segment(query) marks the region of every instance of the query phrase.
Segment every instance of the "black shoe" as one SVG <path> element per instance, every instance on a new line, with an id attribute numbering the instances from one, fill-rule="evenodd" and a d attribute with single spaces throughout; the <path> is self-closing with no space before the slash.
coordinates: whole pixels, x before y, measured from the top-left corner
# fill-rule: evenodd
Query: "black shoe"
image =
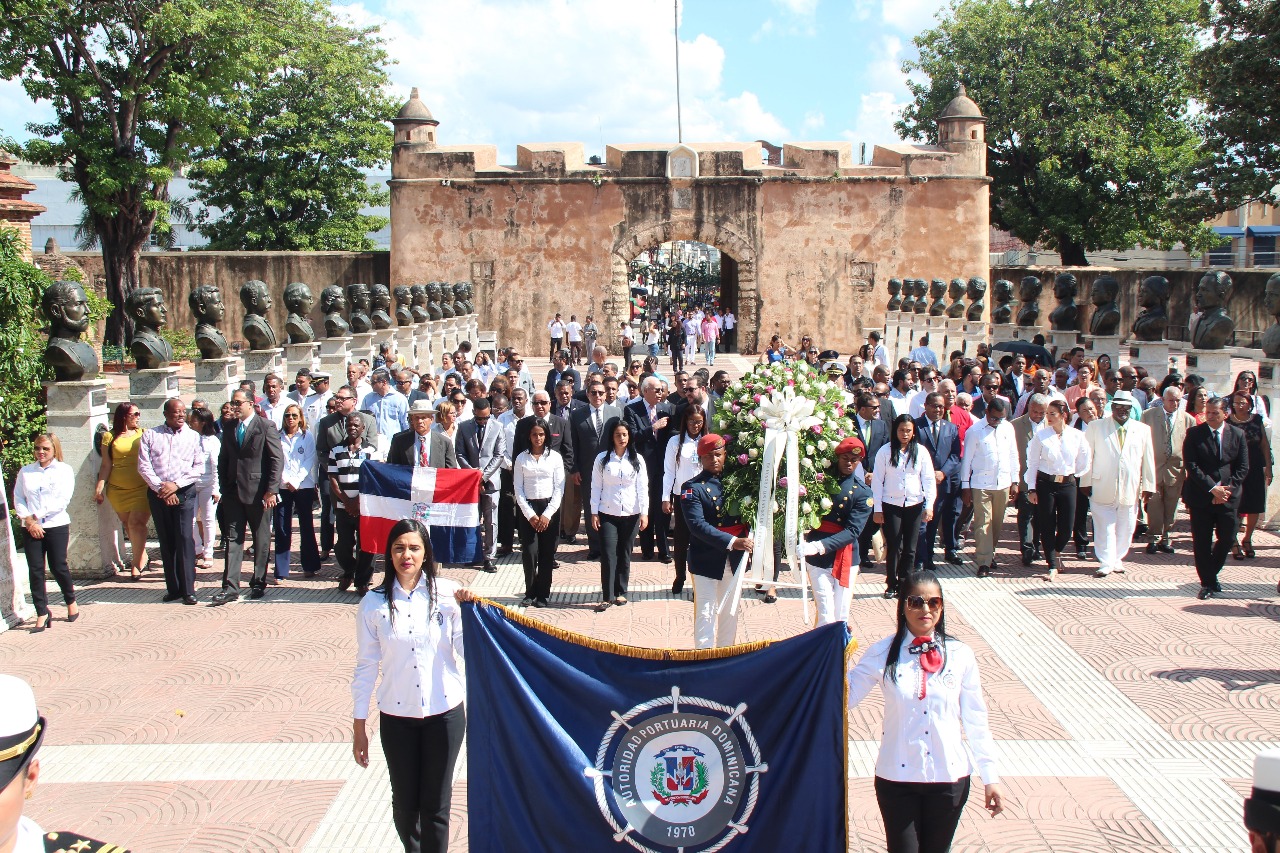
<path id="1" fill-rule="evenodd" d="M 497 557 L 500 558 L 512 555 L 514 552 L 514 548 L 505 546 L 501 547 L 497 550 Z"/>
<path id="2" fill-rule="evenodd" d="M 1032 565 L 1034 561 L 1033 552 L 1023 549 L 1021 555 L 1022 563 L 1024 567 L 1028 567 Z"/>
<path id="3" fill-rule="evenodd" d="M 897 590 L 891 587 L 886 589 L 883 594 L 883 598 L 887 600 L 897 598 Z"/>
<path id="4" fill-rule="evenodd" d="M 238 600 L 239 596 L 238 592 L 233 590 L 224 590 L 217 593 L 210 599 L 209 607 L 218 607 Z"/>
<path id="5" fill-rule="evenodd" d="M 354 581 L 354 578 L 344 577 L 338 581 L 338 590 L 342 592 L 348 591 L 351 587 Z"/>
<path id="6" fill-rule="evenodd" d="M 868 560 L 866 561 L 861 561 L 859 565 L 860 570 L 869 570 L 874 568 L 874 563 Z"/>
<path id="7" fill-rule="evenodd" d="M 956 551 L 946 551 L 944 555 L 944 559 L 947 564 L 960 565 L 963 561 L 961 555 Z"/>
<path id="8" fill-rule="evenodd" d="M 673 584 L 670 592 L 674 595 L 678 595 L 682 593 L 684 586 L 684 580 L 676 580 Z"/>
<path id="9" fill-rule="evenodd" d="M 672 564 L 672 558 L 668 555 L 663 555 L 658 558 L 659 562 L 663 564 Z"/>
<path id="10" fill-rule="evenodd" d="M 37 624 L 30 629 L 30 633 L 39 633 L 49 629 L 52 627 L 52 616 L 50 614 L 45 616 L 45 623 L 42 625 L 38 624 L 39 617 L 37 617 Z"/>
<path id="11" fill-rule="evenodd" d="M 198 603 L 196 597 L 189 595 L 183 596 L 182 600 L 184 605 L 195 605 Z"/>
<path id="12" fill-rule="evenodd" d="M 1207 587 L 1202 587 L 1197 594 L 1197 598 L 1200 600 L 1206 600 L 1212 598 L 1215 594 L 1213 590 Z"/>
<path id="13" fill-rule="evenodd" d="M 497 570 L 495 564 L 490 560 L 485 560 L 482 567 L 482 571 L 488 573 L 496 573 Z"/>
<path id="14" fill-rule="evenodd" d="M 1176 553 L 1176 549 L 1168 542 L 1163 542 L 1156 545 L 1156 549 L 1162 553 L 1171 554 Z"/>
<path id="15" fill-rule="evenodd" d="M 641 559 L 645 561 L 649 561 L 653 560 L 653 556 L 651 552 L 644 552 L 642 549 L 641 554 Z"/>
<path id="16" fill-rule="evenodd" d="M 589 560 L 595 560 L 600 558 L 601 554 L 597 551 L 590 551 L 590 549 L 587 553 L 585 558 Z"/>
<path id="17" fill-rule="evenodd" d="M 172 602 L 178 600 L 183 597 L 181 594 L 173 593 L 175 594 L 167 594 L 162 598 L 162 602 L 167 603 Z"/>
<path id="18" fill-rule="evenodd" d="M 770 604 L 778 602 L 778 596 L 772 592 L 765 595 L 762 600 L 764 603 L 768 603 Z"/>
<path id="19" fill-rule="evenodd" d="M 520 606 L 524 607 L 528 607 L 534 603 L 533 597 L 526 595 L 521 599 Z"/>
<path id="20" fill-rule="evenodd" d="M 598 613 L 604 612 L 611 606 L 611 602 L 607 601 L 602 601 L 594 606 L 594 611 Z"/>
<path id="21" fill-rule="evenodd" d="M 1146 547 L 1146 554 L 1153 555 L 1159 552 L 1156 543 L 1149 543 Z"/>
<path id="22" fill-rule="evenodd" d="M 561 537 L 561 541 L 565 543 L 570 545 L 575 544 L 577 539 L 576 535 L 566 535 Z"/>
<path id="23" fill-rule="evenodd" d="M 264 597 L 264 589 L 260 587 L 251 587 L 248 598 L 252 600 L 257 600 Z"/>
<path id="24" fill-rule="evenodd" d="M 542 608 L 549 606 L 548 598 L 539 598 L 534 601 L 534 606 Z"/>
<path id="25" fill-rule="evenodd" d="M 1135 527 L 1134 535 L 1137 537 L 1145 536 L 1149 532 L 1149 528 L 1147 524 L 1142 522 L 1138 522 Z"/>
<path id="26" fill-rule="evenodd" d="M 987 566 L 980 566 L 977 571 L 977 577 L 984 578 L 990 576 L 991 572 L 991 567 Z"/>

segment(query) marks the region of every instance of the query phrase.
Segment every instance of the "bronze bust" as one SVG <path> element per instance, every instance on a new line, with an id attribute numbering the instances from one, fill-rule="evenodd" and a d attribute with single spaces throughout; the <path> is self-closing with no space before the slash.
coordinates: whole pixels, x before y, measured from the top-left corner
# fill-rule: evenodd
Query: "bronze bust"
<path id="1" fill-rule="evenodd" d="M 288 314 L 286 320 L 286 331 L 289 344 L 312 343 L 315 339 L 314 329 L 308 319 L 313 305 L 313 297 L 309 286 L 302 282 L 293 282 L 286 286 L 283 297 Z"/>
<path id="2" fill-rule="evenodd" d="M 1009 280 L 1001 279 L 995 281 L 993 287 L 993 296 L 994 304 L 991 315 L 991 323 L 999 325 L 1005 325 L 1010 323 L 1013 318 L 1014 284 Z"/>
<path id="3" fill-rule="evenodd" d="M 901 313 L 914 314 L 917 302 L 915 294 L 915 278 L 908 278 L 903 280 L 902 287 L 903 297 L 900 308 Z"/>
<path id="4" fill-rule="evenodd" d="M 393 293 L 395 301 L 395 316 L 396 325 L 401 327 L 410 326 L 415 322 L 412 313 L 413 292 L 409 286 L 400 285 L 395 287 Z"/>
<path id="5" fill-rule="evenodd" d="M 98 356 L 91 344 L 81 339 L 90 322 L 87 298 L 82 285 L 73 281 L 55 281 L 47 287 L 42 295 L 41 307 L 48 324 L 49 338 L 45 352 L 45 359 L 53 368 L 56 382 L 82 381 L 86 378 L 95 379 L 99 371 Z"/>
<path id="6" fill-rule="evenodd" d="M 914 306 L 914 313 L 919 314 L 926 314 L 929 308 L 928 297 L 928 281 L 917 277 L 914 288 L 916 299 Z"/>
<path id="7" fill-rule="evenodd" d="M 1268 315 L 1276 321 L 1264 331 L 1261 341 L 1261 346 L 1267 358 L 1280 359 L 1280 272 L 1269 277 L 1265 285 L 1264 298 L 1264 307 Z"/>
<path id="8" fill-rule="evenodd" d="M 252 350 L 256 351 L 277 349 L 278 345 L 276 334 L 265 317 L 273 304 L 267 285 L 260 280 L 251 280 L 244 283 L 240 290 L 240 298 L 245 310 L 245 315 L 242 322 L 242 334 Z"/>
<path id="9" fill-rule="evenodd" d="M 895 278 L 891 278 L 888 282 L 888 289 L 890 298 L 886 306 L 886 311 L 897 311 L 901 309 L 903 283 L 901 279 Z"/>
<path id="10" fill-rule="evenodd" d="M 945 298 L 947 285 L 944 280 L 935 278 L 930 281 L 928 286 L 929 288 L 928 292 L 929 296 L 933 301 L 928 305 L 928 312 L 930 316 L 944 316 L 946 313 L 946 307 Z"/>
<path id="11" fill-rule="evenodd" d="M 1202 313 L 1191 333 L 1191 346 L 1195 349 L 1223 349 L 1234 339 L 1234 322 L 1225 309 L 1225 304 L 1230 298 L 1233 287 L 1232 279 L 1224 272 L 1216 271 L 1205 274 L 1200 280 L 1196 292 L 1196 302 Z"/>
<path id="12" fill-rule="evenodd" d="M 421 323 L 440 318 L 431 315 L 430 308 L 429 285 L 423 284 L 415 284 L 411 286 L 412 300 L 411 312 L 415 323 Z"/>
<path id="13" fill-rule="evenodd" d="M 332 338 L 348 337 L 350 333 L 350 327 L 343 315 L 346 309 L 346 300 L 342 286 L 336 285 L 330 285 L 323 289 L 321 295 L 321 310 L 325 316 L 325 326 L 326 336 Z"/>
<path id="14" fill-rule="evenodd" d="M 1160 341 L 1164 340 L 1168 324 L 1167 306 L 1170 294 L 1170 284 L 1164 276 L 1154 275 L 1143 279 L 1139 293 L 1139 304 L 1143 308 L 1132 324 L 1132 334 L 1135 339 L 1143 341 Z"/>
<path id="15" fill-rule="evenodd" d="M 371 315 L 372 327 L 376 330 L 389 329 L 392 325 L 392 319 L 390 314 L 391 304 L 391 294 L 389 288 L 384 284 L 373 284 L 370 288 L 370 297 L 372 310 Z"/>
<path id="16" fill-rule="evenodd" d="M 350 305 L 349 322 L 352 334 L 369 333 L 372 329 L 372 322 L 369 316 L 371 300 L 369 288 L 365 283 L 354 283 L 347 286 L 347 299 Z"/>
<path id="17" fill-rule="evenodd" d="M 1090 319 L 1090 334 L 1094 336 L 1116 336 L 1121 320 L 1121 312 L 1117 301 L 1119 293 L 1119 282 L 1113 277 L 1106 274 L 1095 279 L 1091 287 L 1090 300 L 1095 307 Z"/>
<path id="18" fill-rule="evenodd" d="M 988 285 L 985 279 L 980 277 L 973 277 L 968 280 L 966 287 L 966 294 L 970 302 L 965 318 L 970 322 L 981 322 L 985 311 L 985 297 Z"/>
<path id="19" fill-rule="evenodd" d="M 130 349 L 138 369 L 156 369 L 168 367 L 173 355 L 171 344 L 160 336 L 160 330 L 168 320 L 162 292 L 156 288 L 138 288 L 128 295 L 125 301 L 126 312 L 136 325 Z"/>
<path id="20" fill-rule="evenodd" d="M 1039 278 L 1032 276 L 1022 278 L 1019 287 L 1019 296 L 1021 304 L 1017 316 L 1017 325 L 1021 327 L 1033 327 L 1037 325 L 1040 312 L 1038 301 L 1042 290 L 1042 284 Z"/>
<path id="21" fill-rule="evenodd" d="M 194 289 L 188 296 L 189 307 L 196 319 L 195 332 L 195 341 L 203 359 L 221 359 L 227 357 L 228 345 L 224 335 L 219 326 L 225 316 L 225 307 L 219 290 L 214 284 L 205 284 Z"/>
<path id="22" fill-rule="evenodd" d="M 1057 306 L 1050 314 L 1051 328 L 1055 331 L 1079 331 L 1079 308 L 1075 303 L 1075 299 L 1078 293 L 1078 281 L 1075 275 L 1071 273 L 1062 273 L 1056 276 L 1054 286 L 1054 295 L 1058 302 Z"/>
<path id="23" fill-rule="evenodd" d="M 947 308 L 947 316 L 952 319 L 959 319 L 965 316 L 966 306 L 963 300 L 966 290 L 966 283 L 964 279 L 954 277 L 948 284 L 948 297 L 953 301 Z"/>

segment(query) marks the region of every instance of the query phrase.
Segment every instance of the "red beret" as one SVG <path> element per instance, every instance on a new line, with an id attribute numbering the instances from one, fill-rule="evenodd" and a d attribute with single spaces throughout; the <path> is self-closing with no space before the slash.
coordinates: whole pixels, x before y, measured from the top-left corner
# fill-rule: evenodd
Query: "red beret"
<path id="1" fill-rule="evenodd" d="M 866 453 L 865 446 L 861 439 L 855 436 L 849 436 L 840 442 L 835 449 L 836 455 L 851 453 L 856 447 L 865 457 Z"/>
<path id="2" fill-rule="evenodd" d="M 715 451 L 725 447 L 726 443 L 725 439 L 721 436 L 716 434 L 707 434 L 700 438 L 697 445 L 697 453 L 700 457 L 712 454 Z"/>

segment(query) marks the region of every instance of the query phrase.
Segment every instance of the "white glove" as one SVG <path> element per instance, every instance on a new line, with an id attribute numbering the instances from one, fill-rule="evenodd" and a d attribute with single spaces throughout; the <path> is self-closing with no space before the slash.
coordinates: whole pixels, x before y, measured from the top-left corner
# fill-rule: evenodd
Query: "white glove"
<path id="1" fill-rule="evenodd" d="M 822 540 L 806 541 L 801 543 L 800 548 L 801 555 L 806 557 L 825 554 L 825 546 Z"/>

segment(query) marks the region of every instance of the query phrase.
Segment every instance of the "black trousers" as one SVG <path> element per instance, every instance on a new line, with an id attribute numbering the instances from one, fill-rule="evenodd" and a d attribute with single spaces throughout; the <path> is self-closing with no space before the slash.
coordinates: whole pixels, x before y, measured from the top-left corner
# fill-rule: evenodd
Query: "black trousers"
<path id="1" fill-rule="evenodd" d="M 886 547 L 886 580 L 888 589 L 897 589 L 904 583 L 908 575 L 913 571 L 924 509 L 924 502 L 910 506 L 901 507 L 887 503 L 883 504 L 883 528 Z"/>
<path id="2" fill-rule="evenodd" d="M 669 346 L 671 356 L 672 368 L 673 372 L 679 372 L 685 368 L 685 354 L 683 346 L 679 347 Z"/>
<path id="3" fill-rule="evenodd" d="M 536 599 L 548 598 L 550 594 L 556 550 L 560 526 L 560 514 L 558 510 L 550 519 L 547 529 L 540 533 L 534 530 L 529 520 L 520 512 L 517 520 L 522 551 L 522 559 L 525 577 L 525 597 Z M 530 499 L 529 504 L 539 516 L 551 502 L 547 499 Z"/>
<path id="4" fill-rule="evenodd" d="M 24 548 L 29 572 L 32 601 L 38 616 L 49 615 L 45 566 L 47 560 L 48 567 L 61 591 L 66 604 L 75 603 L 75 592 L 67 561 L 70 524 L 44 528 L 44 538 L 37 539 L 26 535 Z"/>
<path id="5" fill-rule="evenodd" d="M 353 580 L 356 586 L 365 586 L 370 583 L 373 569 L 373 555 L 365 552 L 360 548 L 359 533 L 359 517 L 350 515 L 343 506 L 337 506 L 336 525 L 337 542 L 335 548 L 335 555 L 344 579 Z"/>
<path id="6" fill-rule="evenodd" d="M 326 482 L 319 487 L 320 499 L 320 550 L 326 553 L 331 552 L 334 546 L 335 535 L 332 500 L 326 477 Z"/>
<path id="7" fill-rule="evenodd" d="M 663 470 L 659 467 L 655 474 L 653 469 L 648 470 L 650 518 L 649 526 L 638 534 L 642 557 L 647 560 L 653 558 L 655 550 L 659 558 L 666 558 L 670 556 L 668 539 L 669 517 L 661 511 Z M 656 512 L 652 511 L 656 507 Z"/>
<path id="8" fill-rule="evenodd" d="M 288 577 L 288 556 L 291 552 L 292 520 L 296 509 L 299 525 L 302 567 L 308 575 L 318 573 L 320 562 L 314 526 L 313 510 L 318 490 L 314 487 L 292 490 L 282 488 L 279 495 L 279 501 L 273 512 L 273 522 L 275 538 L 275 552 L 277 557 L 276 578 Z M 280 557 L 284 555 L 283 566 Z"/>
<path id="9" fill-rule="evenodd" d="M 601 551 L 601 580 L 603 601 L 627 595 L 632 550 L 638 527 L 639 515 L 615 516 L 601 513 L 599 517 L 601 526 L 599 534 Z"/>
<path id="10" fill-rule="evenodd" d="M 1071 539 L 1075 523 L 1076 501 L 1078 484 L 1074 475 L 1060 482 L 1055 482 L 1052 476 L 1038 472 L 1036 479 L 1037 508 L 1037 522 L 1042 550 L 1047 561 L 1061 553 Z"/>
<path id="11" fill-rule="evenodd" d="M 554 360 L 555 354 L 562 349 L 562 338 L 550 338 L 549 360 Z"/>
<path id="12" fill-rule="evenodd" d="M 444 853 L 448 848 L 453 773 L 466 729 L 465 706 L 461 704 L 444 713 L 419 719 L 379 713 L 379 735 L 387 763 L 392 793 L 393 821 L 406 853 Z"/>
<path id="13" fill-rule="evenodd" d="M 514 543 L 517 509 L 514 497 L 514 485 L 513 472 L 509 470 L 502 470 L 500 474 L 501 480 L 498 508 L 497 537 L 500 548 L 511 549 Z"/>
<path id="14" fill-rule="evenodd" d="M 970 776 L 952 783 L 915 783 L 890 781 L 876 776 L 874 787 L 885 827 L 888 853 L 945 853 L 949 851 L 970 790 Z"/>
<path id="15" fill-rule="evenodd" d="M 1089 543 L 1089 523 L 1090 501 L 1088 495 L 1081 493 L 1077 490 L 1075 517 L 1073 528 L 1073 539 L 1078 548 L 1084 548 Z"/>
<path id="16" fill-rule="evenodd" d="M 1037 548 L 1038 534 L 1037 507 L 1029 502 L 1026 488 L 1020 488 L 1015 503 L 1017 514 L 1016 522 L 1018 531 L 1020 549 L 1024 557 L 1029 559 Z"/>
<path id="17" fill-rule="evenodd" d="M 1220 587 L 1218 578 L 1237 534 L 1240 522 L 1238 511 L 1224 504 L 1201 507 L 1188 507 L 1195 565 L 1202 587 L 1217 591 Z"/>
<path id="18" fill-rule="evenodd" d="M 223 586 L 224 590 L 234 591 L 239 590 L 246 526 L 252 531 L 254 546 L 254 568 L 250 584 L 251 588 L 265 589 L 267 567 L 270 549 L 272 516 L 259 500 L 245 505 L 233 494 L 223 496 L 221 503 L 224 509 L 227 526 L 227 538 Z"/>
<path id="19" fill-rule="evenodd" d="M 672 555 L 674 559 L 676 578 L 677 582 L 684 583 L 687 579 L 687 563 L 688 547 L 690 539 L 688 529 L 684 519 L 682 504 L 678 497 L 672 500 L 673 511 L 670 518 L 670 522 L 672 529 Z"/>
<path id="20" fill-rule="evenodd" d="M 148 490 L 148 503 L 157 533 L 166 587 L 166 594 L 170 596 L 195 596 L 195 564 L 194 521 L 196 510 L 196 490 L 193 486 L 177 492 L 178 504 L 170 506 L 158 497 L 155 492 Z M 219 503 L 220 509 L 226 501 Z"/>

